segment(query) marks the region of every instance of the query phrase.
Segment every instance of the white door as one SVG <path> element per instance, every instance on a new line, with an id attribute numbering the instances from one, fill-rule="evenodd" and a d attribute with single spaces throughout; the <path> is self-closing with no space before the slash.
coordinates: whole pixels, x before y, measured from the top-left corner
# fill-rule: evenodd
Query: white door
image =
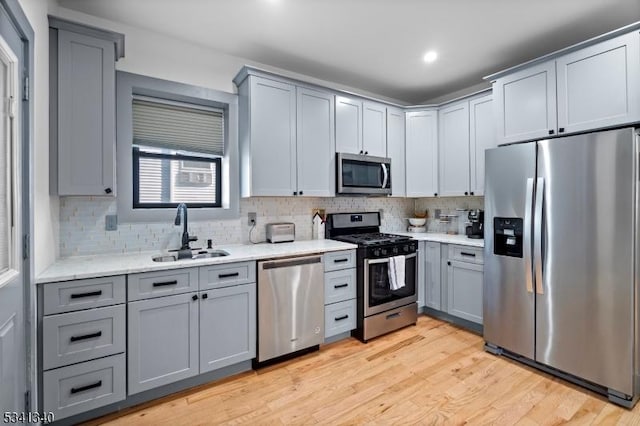
<path id="1" fill-rule="evenodd" d="M 362 147 L 362 102 L 360 101 L 341 96 L 336 96 L 335 103 L 335 112 L 336 152 L 342 153 L 361 154 L 365 153 Z"/>
<path id="2" fill-rule="evenodd" d="M 497 147 L 497 143 L 492 101 L 492 96 L 488 95 L 480 98 L 469 101 L 470 129 L 470 151 L 471 195 L 479 196 L 484 194 L 485 155 L 485 150 Z"/>
<path id="3" fill-rule="evenodd" d="M 20 243 L 22 235 L 20 200 L 18 197 L 22 195 L 21 186 L 20 138 L 21 120 L 19 113 L 20 100 L 18 85 L 21 62 L 22 42 L 15 30 L 0 26 L 0 125 L 0 413 L 25 411 L 23 395 L 26 390 L 26 349 L 24 319 L 24 304 L 22 266 Z M 0 8 L 0 24 L 4 24 L 5 17 L 4 11 Z"/>
<path id="4" fill-rule="evenodd" d="M 391 174 L 392 196 L 397 197 L 406 197 L 405 153 L 405 114 L 402 110 L 389 107 L 387 109 L 387 133 L 386 137 L 387 143 L 387 156 L 391 158 Z"/>
<path id="5" fill-rule="evenodd" d="M 363 146 L 364 154 L 367 155 L 382 157 L 387 157 L 386 110 L 385 105 L 369 102 L 365 102 L 363 105 Z"/>

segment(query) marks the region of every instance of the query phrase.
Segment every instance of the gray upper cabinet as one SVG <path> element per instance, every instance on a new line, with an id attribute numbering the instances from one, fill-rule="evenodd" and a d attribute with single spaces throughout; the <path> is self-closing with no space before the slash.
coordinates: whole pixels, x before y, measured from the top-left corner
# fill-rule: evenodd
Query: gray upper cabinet
<path id="1" fill-rule="evenodd" d="M 298 195 L 322 197 L 335 196 L 335 146 L 334 111 L 335 107 L 334 96 L 329 93 L 298 87 L 297 92 L 297 187 Z"/>
<path id="2" fill-rule="evenodd" d="M 406 196 L 405 152 L 405 114 L 402 110 L 389 107 L 387 107 L 387 127 L 386 125 L 387 134 L 386 138 L 387 142 L 387 156 L 392 159 L 391 166 L 392 197 L 402 197 Z"/>
<path id="3" fill-rule="evenodd" d="M 557 75 L 558 133 L 570 133 L 640 121 L 640 34 L 635 31 L 559 57 L 556 61 Z"/>
<path id="4" fill-rule="evenodd" d="M 256 283 L 241 285 L 210 290 L 200 293 L 200 373 L 214 370 L 254 358 L 256 354 Z"/>
<path id="5" fill-rule="evenodd" d="M 361 101 L 341 96 L 335 96 L 335 129 L 336 135 L 335 139 L 336 145 L 336 152 L 357 154 L 364 153 L 362 146 L 363 137 L 362 130 L 362 113 L 363 105 Z"/>
<path id="6" fill-rule="evenodd" d="M 484 176 L 485 150 L 492 148 L 497 147 L 497 143 L 494 118 L 493 112 L 492 95 L 488 95 L 480 98 L 469 100 L 469 107 L 470 153 L 470 176 L 471 180 L 470 185 L 471 195 L 484 195 Z"/>
<path id="7" fill-rule="evenodd" d="M 431 110 L 406 112 L 406 197 L 426 197 L 437 196 L 438 190 L 438 114 L 436 109 Z"/>
<path id="8" fill-rule="evenodd" d="M 58 195 L 115 195 L 115 44 L 111 41 L 60 29 L 53 31 L 52 44 L 57 32 L 57 45 L 51 50 L 52 134 L 52 186 Z"/>
<path id="9" fill-rule="evenodd" d="M 381 104 L 370 102 L 363 102 L 363 137 L 362 148 L 366 155 L 385 157 L 387 156 L 386 107 Z"/>
<path id="10" fill-rule="evenodd" d="M 255 76 L 250 76 L 249 81 L 249 117 L 248 121 L 249 131 L 248 135 L 249 139 L 241 142 L 249 145 L 241 161 L 249 161 L 248 168 L 242 172 L 247 174 L 249 187 L 243 192 L 243 196 L 291 196 L 296 190 L 296 90 L 294 85 Z"/>
<path id="11" fill-rule="evenodd" d="M 335 98 L 331 93 L 295 85 L 287 81 L 251 74 L 243 78 L 240 73 L 236 79 L 239 95 L 239 139 L 241 163 L 241 193 L 242 197 L 261 196 L 319 196 L 326 197 L 335 195 Z"/>
<path id="12" fill-rule="evenodd" d="M 199 340 L 198 315 L 199 307 L 197 293 L 187 293 L 155 298 L 128 303 L 128 369 L 128 395 L 134 394 L 196 375 L 199 371 Z"/>
<path id="13" fill-rule="evenodd" d="M 551 134 L 555 134 L 556 124 L 556 94 L 555 61 L 548 61 L 510 74 L 496 80 L 493 85 L 495 115 L 496 119 L 498 144 L 502 144 L 548 137 Z"/>
<path id="14" fill-rule="evenodd" d="M 439 110 L 439 137 L 438 141 L 439 149 L 439 191 L 441 196 L 457 196 L 468 195 L 470 185 L 469 168 L 469 119 L 468 100 L 447 106 Z"/>

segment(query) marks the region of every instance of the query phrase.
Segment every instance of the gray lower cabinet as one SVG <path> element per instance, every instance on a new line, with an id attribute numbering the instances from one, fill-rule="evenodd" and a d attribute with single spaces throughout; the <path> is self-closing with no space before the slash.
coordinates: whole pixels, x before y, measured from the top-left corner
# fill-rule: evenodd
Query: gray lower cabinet
<path id="1" fill-rule="evenodd" d="M 346 251 L 328 253 L 324 255 L 325 270 L 324 279 L 325 287 L 324 291 L 325 317 L 325 338 L 329 338 L 335 336 L 348 332 L 356 328 L 356 301 L 357 291 L 356 289 L 357 277 L 355 265 L 355 250 L 348 250 Z"/>
<path id="2" fill-rule="evenodd" d="M 123 400 L 126 396 L 125 365 L 125 353 L 111 356 L 48 371 L 43 373 L 43 411 L 53 413 L 56 420 L 71 416 Z"/>
<path id="3" fill-rule="evenodd" d="M 200 327 L 199 331 L 200 351 L 200 373 L 214 370 L 254 358 L 256 354 L 256 283 L 247 284 L 208 290 L 200 293 Z"/>
<path id="4" fill-rule="evenodd" d="M 199 311 L 198 294 L 194 292 L 133 302 L 128 303 L 128 394 L 131 395 L 193 376 L 199 373 Z"/>
<path id="5" fill-rule="evenodd" d="M 449 260 L 447 264 L 448 266 L 447 276 L 448 298 L 447 296 L 448 305 L 447 310 L 449 314 L 477 323 L 482 324 L 483 294 L 483 265 L 475 263 L 464 262 L 455 260 Z"/>
<path id="6" fill-rule="evenodd" d="M 41 411 L 53 412 L 56 420 L 61 419 L 126 399 L 126 333 L 125 276 L 115 276 L 42 284 L 38 286 L 39 312 L 38 322 L 39 356 L 41 360 L 39 368 L 39 407 Z"/>
<path id="7" fill-rule="evenodd" d="M 424 243 L 424 263 L 420 263 L 424 265 L 425 299 L 425 306 L 438 310 L 442 310 L 441 301 L 441 272 L 440 268 L 441 260 L 441 244 L 437 242 L 432 242 L 428 241 Z"/>

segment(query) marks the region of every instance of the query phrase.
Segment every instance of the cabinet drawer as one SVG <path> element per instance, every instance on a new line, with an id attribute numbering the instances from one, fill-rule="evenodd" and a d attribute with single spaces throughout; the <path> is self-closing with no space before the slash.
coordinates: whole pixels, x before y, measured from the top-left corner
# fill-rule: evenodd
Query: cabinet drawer
<path id="1" fill-rule="evenodd" d="M 449 259 L 478 264 L 483 264 L 483 248 L 475 247 L 464 246 L 454 245 L 449 245 Z"/>
<path id="2" fill-rule="evenodd" d="M 44 372 L 43 377 L 43 410 L 53 412 L 56 420 L 92 410 L 125 399 L 126 392 L 125 387 L 125 354 L 120 354 L 83 363 Z"/>
<path id="3" fill-rule="evenodd" d="M 351 299 L 351 300 L 340 302 L 325 306 L 325 338 L 326 338 L 345 332 L 347 332 L 356 328 L 356 299 Z"/>
<path id="4" fill-rule="evenodd" d="M 115 306 L 43 317 L 43 369 L 46 370 L 110 355 L 125 352 L 125 305 Z"/>
<path id="5" fill-rule="evenodd" d="M 351 268 L 355 268 L 356 256 L 356 250 L 344 250 L 346 251 L 341 251 L 326 253 L 324 256 L 325 272 L 331 271 Z"/>
<path id="6" fill-rule="evenodd" d="M 356 269 L 354 268 L 335 271 L 325 273 L 324 281 L 325 285 L 325 305 L 356 298 Z"/>
<path id="7" fill-rule="evenodd" d="M 256 282 L 256 263 L 252 261 L 247 262 L 224 264 L 210 266 L 204 267 L 200 267 L 200 290 L 223 287 L 241 284 Z"/>
<path id="8" fill-rule="evenodd" d="M 134 274 L 128 275 L 128 299 L 131 301 L 150 298 L 190 292 L 198 290 L 198 268 L 185 268 L 181 269 Z"/>
<path id="9" fill-rule="evenodd" d="M 44 315 L 54 314 L 123 303 L 126 301 L 125 288 L 125 276 L 111 276 L 105 277 L 43 284 L 43 309 Z"/>

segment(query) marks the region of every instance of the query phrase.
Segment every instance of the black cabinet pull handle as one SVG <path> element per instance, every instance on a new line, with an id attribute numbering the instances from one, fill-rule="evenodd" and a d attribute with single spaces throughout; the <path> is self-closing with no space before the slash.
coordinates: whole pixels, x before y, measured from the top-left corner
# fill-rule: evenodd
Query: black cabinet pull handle
<path id="1" fill-rule="evenodd" d="M 447 261 L 447 265 L 450 266 L 451 266 L 451 262 L 449 261 Z"/>
<path id="2" fill-rule="evenodd" d="M 96 382 L 91 384 L 79 387 L 75 387 L 70 389 L 70 394 L 74 394 L 92 389 L 97 388 L 102 386 L 102 381 L 100 380 Z"/>
<path id="3" fill-rule="evenodd" d="M 470 191 L 470 195 L 474 195 L 474 194 L 473 190 L 471 193 Z"/>
<path id="4" fill-rule="evenodd" d="M 239 275 L 239 273 L 237 272 L 233 273 L 221 274 L 218 274 L 218 278 L 221 279 L 234 277 L 238 277 Z"/>
<path id="5" fill-rule="evenodd" d="M 164 286 L 177 285 L 178 283 L 178 281 L 177 280 L 173 280 L 171 281 L 161 282 L 157 282 L 153 283 L 153 287 L 160 287 Z"/>
<path id="6" fill-rule="evenodd" d="M 368 151 L 364 151 L 366 152 L 363 154 L 368 155 Z"/>
<path id="7" fill-rule="evenodd" d="M 303 195 L 303 191 L 301 191 L 300 190 L 299 195 Z"/>
<path id="8" fill-rule="evenodd" d="M 464 195 L 467 196 L 468 194 L 468 192 L 464 192 Z"/>
<path id="9" fill-rule="evenodd" d="M 386 316 L 386 319 L 391 319 L 397 317 L 399 317 L 401 314 L 398 312 L 391 314 Z"/>
<path id="10" fill-rule="evenodd" d="M 339 321 L 349 318 L 349 315 L 342 315 L 344 316 L 336 317 L 335 316 L 334 321 Z"/>
<path id="11" fill-rule="evenodd" d="M 476 257 L 476 254 L 475 253 L 461 252 L 459 253 L 463 256 L 474 257 Z"/>
<path id="12" fill-rule="evenodd" d="M 559 133 L 562 133 L 566 130 L 562 127 L 561 127 L 558 129 Z"/>
<path id="13" fill-rule="evenodd" d="M 206 299 L 208 298 L 208 294 L 207 293 L 203 293 L 205 294 L 202 294 L 202 299 Z"/>
<path id="14" fill-rule="evenodd" d="M 105 190 L 104 190 L 106 194 L 110 194 L 112 193 L 112 189 L 108 187 L 109 188 L 105 188 Z"/>
<path id="15" fill-rule="evenodd" d="M 102 336 L 102 331 L 99 331 L 94 333 L 78 336 L 74 336 L 70 337 L 70 341 L 73 342 L 82 341 L 80 340 L 85 340 Z"/>
<path id="16" fill-rule="evenodd" d="M 75 293 L 70 295 L 71 300 L 72 299 L 75 299 L 89 297 L 98 296 L 102 295 L 102 290 L 100 290 L 96 291 L 83 293 Z"/>
<path id="17" fill-rule="evenodd" d="M 193 301 L 198 300 L 198 295 L 193 295 L 192 298 Z"/>
<path id="18" fill-rule="evenodd" d="M 361 149 L 360 154 L 363 154 L 364 151 L 362 150 Z"/>
<path id="19" fill-rule="evenodd" d="M 298 194 L 297 190 L 296 192 L 295 190 L 293 193 L 294 196 L 297 196 Z"/>
<path id="20" fill-rule="evenodd" d="M 335 285 L 334 286 L 335 289 L 348 287 L 348 285 L 346 282 L 345 284 Z"/>
<path id="21" fill-rule="evenodd" d="M 437 198 L 438 194 L 439 193 L 434 193 L 434 197 L 435 195 Z"/>
<path id="22" fill-rule="evenodd" d="M 334 259 L 334 263 L 341 263 L 348 262 L 349 259 L 347 258 L 342 258 L 340 259 Z"/>
<path id="23" fill-rule="evenodd" d="M 549 130 L 548 133 L 550 135 L 552 135 L 556 132 L 553 130 Z"/>

